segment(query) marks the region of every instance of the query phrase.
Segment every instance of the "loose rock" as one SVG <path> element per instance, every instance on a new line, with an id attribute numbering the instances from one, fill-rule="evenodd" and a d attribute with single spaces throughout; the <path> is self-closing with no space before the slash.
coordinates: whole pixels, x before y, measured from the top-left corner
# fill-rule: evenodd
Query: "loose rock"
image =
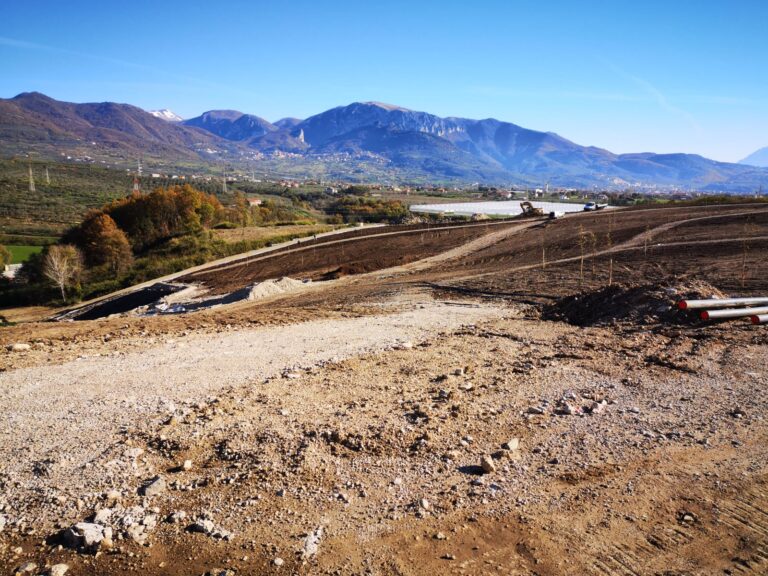
<path id="1" fill-rule="evenodd" d="M 51 567 L 49 571 L 49 576 L 64 576 L 69 569 L 69 565 L 61 563 L 63 564 L 56 564 Z"/>
<path id="2" fill-rule="evenodd" d="M 519 438 L 512 438 L 507 442 L 503 444 L 502 445 L 502 449 L 511 451 L 515 451 L 519 449 L 519 445 L 520 441 Z"/>
<path id="3" fill-rule="evenodd" d="M 158 476 L 154 479 L 148 484 L 144 486 L 142 492 L 144 496 L 150 497 L 158 495 L 164 492 L 166 488 L 166 483 L 163 477 Z"/>
<path id="4" fill-rule="evenodd" d="M 488 474 L 492 473 L 496 471 L 496 466 L 491 457 L 486 455 L 482 457 L 480 461 L 480 465 L 484 473 Z"/>
<path id="5" fill-rule="evenodd" d="M 9 346 L 6 348 L 10 351 L 15 352 L 20 352 L 27 351 L 31 349 L 31 345 L 24 343 L 15 343 Z"/>
<path id="6" fill-rule="evenodd" d="M 80 522 L 68 529 L 64 534 L 64 541 L 69 547 L 76 548 L 82 548 L 86 550 L 95 550 L 104 539 L 111 541 L 112 535 L 112 529 L 95 523 Z"/>
<path id="7" fill-rule="evenodd" d="M 307 535 L 303 544 L 302 555 L 305 558 L 309 558 L 317 554 L 319 548 L 320 540 L 322 539 L 323 531 L 323 527 L 320 525 L 317 529 Z"/>

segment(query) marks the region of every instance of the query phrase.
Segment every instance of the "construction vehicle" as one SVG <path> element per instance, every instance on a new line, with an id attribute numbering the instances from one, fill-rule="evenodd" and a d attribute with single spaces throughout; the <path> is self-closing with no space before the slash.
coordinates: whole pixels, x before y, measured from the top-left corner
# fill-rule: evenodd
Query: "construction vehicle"
<path id="1" fill-rule="evenodd" d="M 542 208 L 534 207 L 531 202 L 525 201 L 520 203 L 521 210 L 524 216 L 543 216 L 544 212 Z"/>

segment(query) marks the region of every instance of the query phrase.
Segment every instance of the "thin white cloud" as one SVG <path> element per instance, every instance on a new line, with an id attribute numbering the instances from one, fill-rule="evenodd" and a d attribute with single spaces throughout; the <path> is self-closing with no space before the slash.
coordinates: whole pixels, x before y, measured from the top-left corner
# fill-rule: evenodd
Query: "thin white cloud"
<path id="1" fill-rule="evenodd" d="M 636 102 L 647 101 L 647 97 L 642 96 L 617 93 L 587 92 L 571 91 L 557 91 L 544 89 L 535 91 L 531 90 L 523 90 L 484 85 L 485 86 L 471 86 L 466 89 L 466 92 L 479 95 L 495 97 L 520 97 L 541 99 L 542 98 L 562 100 L 571 100 L 575 99 L 593 101 L 617 101 Z"/>
<path id="2" fill-rule="evenodd" d="M 693 130 L 700 135 L 704 133 L 703 129 L 696 119 L 692 114 L 676 105 L 672 104 L 665 94 L 647 80 L 631 74 L 625 71 L 609 61 L 607 65 L 618 75 L 633 83 L 652 99 L 661 109 L 666 111 L 681 118 L 690 125 Z"/>
<path id="3" fill-rule="evenodd" d="M 464 91 L 469 94 L 492 97 L 515 97 L 557 100 L 609 101 L 622 102 L 659 102 L 660 92 L 651 85 L 649 90 L 647 81 L 641 93 L 603 92 L 593 92 L 543 89 L 539 90 L 526 90 L 490 85 L 475 85 L 466 87 Z M 768 104 L 768 99 L 764 100 L 737 96 L 686 94 L 677 94 L 674 98 L 676 102 L 699 104 L 734 106 L 762 106 Z M 669 99 L 661 95 L 668 111 L 670 105 Z M 672 106 L 676 112 L 688 113 L 675 106 Z M 643 80 L 635 77 L 631 82 L 636 83 Z"/>
<path id="4" fill-rule="evenodd" d="M 112 65 L 139 70 L 174 79 L 189 84 L 195 84 L 218 90 L 225 90 L 236 93 L 247 93 L 241 90 L 196 78 L 174 73 L 155 67 L 142 64 L 85 52 L 76 51 L 64 48 L 0 36 L 0 45 L 27 50 L 39 51 L 70 56 L 104 62 Z"/>

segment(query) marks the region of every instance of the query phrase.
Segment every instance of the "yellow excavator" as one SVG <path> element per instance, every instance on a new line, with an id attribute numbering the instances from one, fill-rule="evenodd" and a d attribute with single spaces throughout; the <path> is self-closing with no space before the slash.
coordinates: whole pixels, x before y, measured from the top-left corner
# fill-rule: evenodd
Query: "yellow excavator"
<path id="1" fill-rule="evenodd" d="M 523 216 L 543 216 L 544 212 L 542 208 L 534 207 L 530 201 L 524 201 L 519 204 L 521 208 Z"/>

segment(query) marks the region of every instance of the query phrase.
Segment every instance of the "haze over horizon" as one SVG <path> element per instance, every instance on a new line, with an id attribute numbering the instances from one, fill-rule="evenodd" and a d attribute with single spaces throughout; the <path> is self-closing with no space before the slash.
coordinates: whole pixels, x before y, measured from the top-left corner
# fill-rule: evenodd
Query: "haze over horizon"
<path id="1" fill-rule="evenodd" d="M 234 3 L 213 7 L 203 3 L 164 2 L 109 6 L 88 1 L 73 1 L 64 6 L 48 3 L 6 6 L 0 37 L 0 98 L 32 90 L 72 102 L 118 101 L 150 109 L 169 108 L 187 119 L 210 109 L 235 109 L 274 121 L 287 116 L 303 118 L 352 101 L 379 101 L 444 116 L 495 118 L 536 130 L 553 131 L 580 144 L 598 146 L 616 152 L 689 152 L 724 161 L 738 161 L 768 144 L 768 80 L 762 72 L 768 41 L 761 28 L 768 19 L 768 5 L 754 0 L 735 1 L 726 6 L 716 2 L 648 2 L 640 6 L 594 1 L 577 5 L 561 0 L 542 3 L 486 1 L 467 6 L 458 2 L 392 3 L 385 9 L 348 2 L 334 2 L 331 7 L 299 0 L 287 5 Z"/>

